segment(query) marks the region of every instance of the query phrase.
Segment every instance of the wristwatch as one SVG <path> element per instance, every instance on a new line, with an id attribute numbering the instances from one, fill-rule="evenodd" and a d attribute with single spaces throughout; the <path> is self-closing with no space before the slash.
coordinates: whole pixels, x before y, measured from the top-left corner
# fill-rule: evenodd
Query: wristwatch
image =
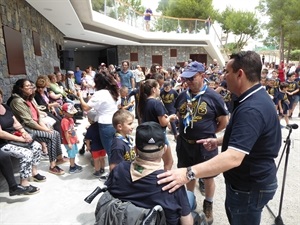
<path id="1" fill-rule="evenodd" d="M 191 168 L 192 167 L 187 167 L 187 169 L 186 176 L 189 181 L 194 180 L 196 179 L 195 175 Z"/>

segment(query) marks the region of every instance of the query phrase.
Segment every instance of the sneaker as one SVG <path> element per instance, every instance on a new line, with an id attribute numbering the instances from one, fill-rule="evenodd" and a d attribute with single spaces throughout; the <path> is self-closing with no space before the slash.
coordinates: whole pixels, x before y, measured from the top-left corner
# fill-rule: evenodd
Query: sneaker
<path id="1" fill-rule="evenodd" d="M 93 176 L 97 177 L 95 178 L 100 178 L 101 176 L 101 175 L 100 171 L 95 171 L 93 174 Z"/>
<path id="2" fill-rule="evenodd" d="M 199 189 L 202 196 L 205 196 L 205 187 L 203 179 L 200 178 L 198 181 L 199 185 Z"/>
<path id="3" fill-rule="evenodd" d="M 100 171 L 101 175 L 102 174 L 105 172 L 104 168 L 101 168 Z"/>
<path id="4" fill-rule="evenodd" d="M 60 167 L 56 166 L 52 168 L 50 166 L 49 171 L 49 172 L 54 174 L 57 175 L 61 175 L 65 174 L 64 169 L 63 171 Z"/>
<path id="5" fill-rule="evenodd" d="M 213 203 L 206 200 L 204 200 L 203 203 L 203 211 L 206 217 L 207 221 L 208 224 L 211 225 L 213 222 Z"/>
<path id="6" fill-rule="evenodd" d="M 98 179 L 101 181 L 105 182 L 107 179 L 109 175 L 110 174 L 107 174 L 102 176 Z"/>
<path id="7" fill-rule="evenodd" d="M 21 185 L 17 185 L 16 187 L 12 188 L 9 189 L 9 196 L 21 195 L 27 193 L 28 191 L 28 189 L 27 189 Z"/>
<path id="8" fill-rule="evenodd" d="M 82 169 L 82 166 L 80 166 L 76 164 L 75 163 L 75 167 L 79 170 L 82 171 L 83 167 Z"/>
<path id="9" fill-rule="evenodd" d="M 70 167 L 69 172 L 71 174 L 78 173 L 82 172 L 82 166 L 81 169 L 77 167 L 81 167 L 76 165 L 74 167 Z"/>

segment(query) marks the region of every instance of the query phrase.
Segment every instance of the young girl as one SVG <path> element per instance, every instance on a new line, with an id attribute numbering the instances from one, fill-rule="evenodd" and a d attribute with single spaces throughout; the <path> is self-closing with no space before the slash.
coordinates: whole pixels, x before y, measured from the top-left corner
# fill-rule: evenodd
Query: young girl
<path id="1" fill-rule="evenodd" d="M 160 95 L 160 90 L 159 85 L 157 81 L 153 79 L 149 79 L 144 82 L 141 82 L 140 87 L 140 97 L 138 107 L 138 113 L 140 117 L 142 122 L 153 121 L 158 123 L 165 129 L 170 121 L 173 121 L 177 119 L 177 116 L 174 114 L 168 116 L 167 113 L 168 113 L 162 102 L 158 98 Z M 165 136 L 167 148 L 165 154 L 163 155 L 164 167 L 165 170 L 169 170 L 172 168 L 173 162 L 170 145 L 166 137 Z"/>

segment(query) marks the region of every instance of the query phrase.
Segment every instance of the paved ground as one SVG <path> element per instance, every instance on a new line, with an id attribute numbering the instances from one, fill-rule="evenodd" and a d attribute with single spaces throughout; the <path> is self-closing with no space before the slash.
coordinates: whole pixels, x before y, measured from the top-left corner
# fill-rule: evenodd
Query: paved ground
<path id="1" fill-rule="evenodd" d="M 84 198 L 97 186 L 103 185 L 103 183 L 92 176 L 93 169 L 90 163 L 90 154 L 88 152 L 83 156 L 77 156 L 77 163 L 85 168 L 81 174 L 66 174 L 62 176 L 57 176 L 47 172 L 49 165 L 48 161 L 42 161 L 39 167 L 39 172 L 43 175 L 47 175 L 47 181 L 43 183 L 33 183 L 42 190 L 38 194 L 31 196 L 18 196 L 10 197 L 8 194 L 8 187 L 0 175 L 0 225 L 50 225 L 54 224 L 59 225 L 92 225 L 94 222 L 94 212 L 98 197 L 90 204 L 84 203 Z M 286 225 L 295 225 L 300 224 L 300 217 L 299 213 L 300 209 L 300 166 L 299 162 L 300 154 L 300 128 L 293 131 L 291 135 L 291 148 L 289 158 L 283 202 L 281 215 L 283 220 Z M 224 208 L 225 191 L 224 186 L 223 176 L 221 175 L 215 178 L 216 184 L 216 192 L 214 200 L 214 224 L 219 225 L 226 225 L 228 224 Z M 283 143 L 277 162 L 282 155 L 283 157 L 281 164 L 278 171 L 279 188 L 274 199 L 268 205 L 277 217 L 279 206 L 284 164 L 286 156 Z M 269 225 L 274 224 L 274 218 L 268 210 L 264 208 L 261 225 Z M 82 134 L 88 121 L 85 118 L 78 127 L 78 133 L 82 141 Z M 197 210 L 201 210 L 203 198 L 198 190 L 196 191 L 198 206 Z M 173 140 L 173 136 L 169 134 L 168 136 L 171 144 L 174 158 L 176 163 L 175 144 Z M 289 122 L 300 124 L 300 118 L 296 117 Z M 283 129 L 283 142 L 288 134 L 288 129 Z M 64 164 L 62 168 L 68 171 L 68 164 Z M 295 114 L 298 115 L 298 107 Z M 18 175 L 16 172 L 16 177 L 18 180 Z"/>

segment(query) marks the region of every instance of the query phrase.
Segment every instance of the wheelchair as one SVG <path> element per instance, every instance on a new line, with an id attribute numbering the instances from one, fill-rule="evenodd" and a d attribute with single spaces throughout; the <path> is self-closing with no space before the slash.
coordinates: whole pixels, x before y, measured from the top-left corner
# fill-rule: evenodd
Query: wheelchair
<path id="1" fill-rule="evenodd" d="M 95 212 L 95 216 L 96 220 L 94 225 L 117 225 L 121 224 L 144 225 L 167 225 L 165 215 L 162 207 L 159 205 L 154 206 L 152 209 L 147 209 L 133 205 L 131 202 L 124 202 L 111 196 L 109 192 L 106 187 L 101 188 L 97 186 L 94 191 L 83 200 L 90 204 L 97 195 L 103 192 L 104 194 L 99 198 L 97 206 Z M 194 219 L 194 225 L 207 225 L 206 218 L 203 212 L 199 213 L 192 211 L 192 215 Z"/>

